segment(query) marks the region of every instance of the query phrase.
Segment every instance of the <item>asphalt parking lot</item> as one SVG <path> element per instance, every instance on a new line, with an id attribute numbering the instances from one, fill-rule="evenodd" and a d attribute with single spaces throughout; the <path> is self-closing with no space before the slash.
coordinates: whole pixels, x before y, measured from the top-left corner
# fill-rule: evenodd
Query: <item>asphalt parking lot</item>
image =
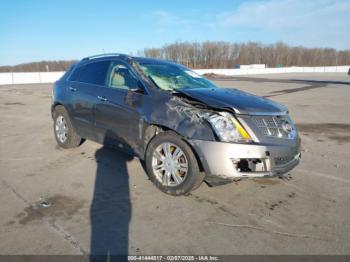
<path id="1" fill-rule="evenodd" d="M 345 74 L 335 73 L 316 74 L 293 74 L 242 76 L 229 79 L 214 79 L 218 85 L 237 88 L 278 101 L 288 106 L 292 117 L 299 127 L 302 140 L 302 162 L 296 169 L 282 178 L 245 180 L 218 187 L 209 187 L 205 184 L 188 196 L 178 197 L 168 196 L 156 189 L 148 179 L 138 159 L 88 141 L 78 148 L 71 150 L 58 149 L 54 140 L 50 113 L 51 85 L 30 85 L 0 86 L 0 254 L 83 254 L 96 253 L 166 254 L 350 254 L 350 77 Z"/>

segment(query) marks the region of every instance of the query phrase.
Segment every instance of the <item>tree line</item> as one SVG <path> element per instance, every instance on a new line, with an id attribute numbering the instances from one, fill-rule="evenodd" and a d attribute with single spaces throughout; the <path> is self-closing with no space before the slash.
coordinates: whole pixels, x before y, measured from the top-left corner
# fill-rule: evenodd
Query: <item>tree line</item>
<path id="1" fill-rule="evenodd" d="M 62 60 L 60 61 L 45 61 L 35 62 L 20 64 L 13 66 L 0 66 L 0 72 L 49 72 L 66 71 L 70 66 L 72 64 L 76 62 L 75 60 Z"/>
<path id="2" fill-rule="evenodd" d="M 234 43 L 219 41 L 207 41 L 205 42 L 176 42 L 171 44 L 167 44 L 159 48 L 146 48 L 138 52 L 139 56 L 151 57 L 175 61 L 184 65 L 195 69 L 220 68 L 235 68 L 239 65 L 254 64 L 265 64 L 269 67 L 310 66 L 325 66 L 350 65 L 350 50 L 339 51 L 332 48 L 307 48 L 300 46 L 290 46 L 282 42 L 278 42 L 274 44 L 263 44 L 258 42 L 238 43 Z M 74 60 L 63 60 L 61 61 L 44 61 L 21 64 L 13 66 L 0 66 L 0 72 L 34 72 L 57 71 L 66 71 L 72 63 L 77 62 Z"/>
<path id="3" fill-rule="evenodd" d="M 258 42 L 238 43 L 206 41 L 207 42 L 178 42 L 165 45 L 159 48 L 146 48 L 138 53 L 139 55 L 170 60 L 181 63 L 189 67 L 197 69 L 218 68 L 234 68 L 239 65 L 254 64 L 265 64 L 269 67 L 309 66 L 325 66 L 350 65 L 350 50 L 338 51 L 332 48 L 307 48 L 300 46 L 289 46 L 282 42 L 266 45 Z"/>

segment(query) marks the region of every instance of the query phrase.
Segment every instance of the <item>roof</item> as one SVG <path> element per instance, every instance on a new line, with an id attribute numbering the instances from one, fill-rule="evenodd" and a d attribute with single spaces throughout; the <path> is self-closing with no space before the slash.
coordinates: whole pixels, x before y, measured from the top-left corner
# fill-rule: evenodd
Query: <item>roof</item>
<path id="1" fill-rule="evenodd" d="M 133 57 L 125 54 L 115 53 L 108 53 L 106 54 L 100 54 L 87 57 L 83 58 L 79 63 L 82 63 L 87 62 L 93 60 L 102 60 L 106 58 L 119 58 L 123 60 L 133 60 L 139 63 L 157 64 L 162 63 L 162 64 L 179 65 L 173 61 L 156 58 L 140 57 Z"/>

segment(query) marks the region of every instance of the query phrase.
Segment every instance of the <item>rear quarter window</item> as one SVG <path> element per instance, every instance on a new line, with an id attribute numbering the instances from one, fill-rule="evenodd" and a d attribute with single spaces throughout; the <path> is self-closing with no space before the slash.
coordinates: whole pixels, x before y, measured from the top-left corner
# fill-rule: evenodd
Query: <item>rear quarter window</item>
<path id="1" fill-rule="evenodd" d="M 73 69 L 74 70 L 70 76 L 69 79 L 71 81 L 79 81 L 79 78 L 81 67 L 78 67 Z"/>
<path id="2" fill-rule="evenodd" d="M 66 81 L 67 79 L 71 74 L 74 69 L 76 64 L 72 64 L 74 65 L 71 65 L 68 69 L 59 80 L 60 81 Z"/>

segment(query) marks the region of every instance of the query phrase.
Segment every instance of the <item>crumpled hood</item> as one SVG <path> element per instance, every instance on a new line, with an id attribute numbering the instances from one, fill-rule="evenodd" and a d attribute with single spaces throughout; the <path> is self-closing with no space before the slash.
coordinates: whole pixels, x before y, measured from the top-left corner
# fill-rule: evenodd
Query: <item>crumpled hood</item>
<path id="1" fill-rule="evenodd" d="M 270 113 L 280 113 L 288 111 L 286 107 L 278 103 L 272 101 L 268 99 L 253 95 L 252 94 L 235 89 L 229 88 L 196 88 L 192 89 L 184 89 L 178 90 L 182 93 L 194 99 L 213 107 L 220 108 L 231 108 L 238 114 Z"/>

